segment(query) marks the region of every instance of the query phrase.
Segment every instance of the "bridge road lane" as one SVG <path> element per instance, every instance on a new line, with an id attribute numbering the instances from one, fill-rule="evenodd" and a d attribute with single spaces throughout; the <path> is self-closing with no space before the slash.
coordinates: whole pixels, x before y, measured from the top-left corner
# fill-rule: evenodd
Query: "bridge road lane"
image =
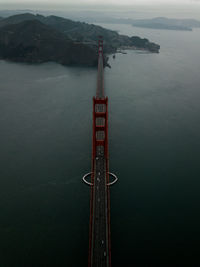
<path id="1" fill-rule="evenodd" d="M 107 206 L 107 190 L 106 167 L 106 160 L 104 154 L 104 148 L 99 146 L 98 145 L 96 155 L 95 163 L 94 188 L 93 211 L 93 232 L 92 237 L 93 235 L 92 242 L 92 257 L 91 267 L 109 267 L 109 258 L 108 235 L 108 229 Z M 103 57 L 100 53 L 99 57 L 98 70 L 97 91 L 96 98 L 104 98 L 104 93 L 103 70 Z M 101 104 L 97 104 L 95 108 L 97 112 L 105 112 L 105 105 Z M 105 125 L 105 118 L 98 118 L 96 122 L 97 125 Z M 97 140 L 103 140 L 105 137 L 103 132 L 97 132 Z"/>
<path id="2" fill-rule="evenodd" d="M 108 253 L 107 230 L 107 203 L 106 184 L 105 161 L 104 156 L 102 156 L 102 152 L 100 148 L 97 153 L 96 162 L 95 178 L 94 185 L 94 206 L 93 227 L 93 231 L 92 262 L 92 267 L 105 267 L 109 266 L 108 263 Z"/>

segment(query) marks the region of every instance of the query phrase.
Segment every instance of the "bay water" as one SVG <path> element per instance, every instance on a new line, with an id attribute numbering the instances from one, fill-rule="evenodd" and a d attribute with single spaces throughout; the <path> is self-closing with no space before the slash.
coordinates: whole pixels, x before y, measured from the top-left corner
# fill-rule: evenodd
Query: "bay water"
<path id="1" fill-rule="evenodd" d="M 105 27 L 116 30 L 124 34 L 146 37 L 161 45 L 160 54 L 154 54 L 142 51 L 126 51 L 127 55 L 117 54 L 115 59 L 110 56 L 111 69 L 105 68 L 105 91 L 109 99 L 109 136 L 110 170 L 118 175 L 119 181 L 111 190 L 111 220 L 112 258 L 113 266 L 153 266 L 193 264 L 199 264 L 200 217 L 199 213 L 200 199 L 200 162 L 199 158 L 200 142 L 200 30 L 196 29 L 191 32 L 169 31 L 136 28 L 129 25 L 100 24 Z M 87 266 L 90 190 L 81 182 L 81 177 L 91 169 L 92 129 L 92 98 L 95 94 L 96 86 L 97 70 L 92 68 L 78 68 L 66 67 L 53 63 L 37 65 L 22 64 L 0 61 L 0 219 L 0 267 L 43 266 Z"/>

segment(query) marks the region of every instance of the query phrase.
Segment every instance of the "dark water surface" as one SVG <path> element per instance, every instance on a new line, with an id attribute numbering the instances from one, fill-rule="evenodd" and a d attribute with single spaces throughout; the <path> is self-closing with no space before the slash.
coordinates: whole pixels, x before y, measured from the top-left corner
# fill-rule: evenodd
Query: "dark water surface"
<path id="1" fill-rule="evenodd" d="M 129 35 L 139 34 L 161 44 L 161 54 L 152 54 L 143 52 L 129 51 L 127 55 L 117 54 L 116 60 L 110 59 L 112 69 L 105 69 L 105 78 L 106 92 L 109 97 L 110 119 L 109 124 L 110 169 L 119 176 L 119 183 L 111 189 L 112 253 L 113 267 L 118 266 L 150 265 L 175 264 L 193 266 L 200 263 L 199 257 L 200 243 L 200 180 L 199 154 L 200 144 L 200 31 L 182 32 L 136 29 L 126 25 L 106 25 Z M 89 189 L 81 183 L 81 176 L 90 169 L 91 158 L 92 116 L 92 97 L 95 93 L 97 71 L 93 69 L 68 68 L 56 64 L 30 65 L 17 64 L 0 61 L 0 177 L 0 267 L 59 266 L 82 267 L 87 266 L 89 210 Z"/>

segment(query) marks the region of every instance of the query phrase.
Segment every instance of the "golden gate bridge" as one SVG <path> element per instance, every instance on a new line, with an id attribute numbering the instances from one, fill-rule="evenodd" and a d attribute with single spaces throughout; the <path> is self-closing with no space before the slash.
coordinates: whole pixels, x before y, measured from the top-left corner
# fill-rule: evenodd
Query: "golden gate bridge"
<path id="1" fill-rule="evenodd" d="M 109 162 L 108 139 L 108 97 L 105 97 L 104 92 L 104 67 L 103 44 L 103 39 L 100 35 L 98 42 L 98 69 L 97 84 L 96 97 L 93 97 L 93 130 L 92 153 L 92 171 L 83 176 L 83 181 L 91 187 L 90 207 L 89 248 L 88 267 L 111 267 L 111 245 L 110 222 L 110 191 L 109 187 L 117 182 L 117 176 L 109 172 Z M 114 178 L 111 183 L 110 177 Z M 90 177 L 90 181 L 88 181 L 88 177 Z"/>

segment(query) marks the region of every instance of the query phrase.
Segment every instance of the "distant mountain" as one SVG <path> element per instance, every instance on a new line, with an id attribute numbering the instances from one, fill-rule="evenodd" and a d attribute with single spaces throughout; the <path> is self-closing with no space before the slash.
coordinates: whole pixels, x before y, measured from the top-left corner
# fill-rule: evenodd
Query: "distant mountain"
<path id="1" fill-rule="evenodd" d="M 193 19 L 171 19 L 163 17 L 159 17 L 150 19 L 136 19 L 138 20 L 130 19 L 117 18 L 109 17 L 105 17 L 101 17 L 93 18 L 95 17 L 89 18 L 85 20 L 89 23 L 102 23 L 123 24 L 128 24 L 132 25 L 136 27 L 149 28 L 156 29 L 171 30 L 192 31 L 193 28 L 199 28 L 200 26 L 200 21 Z"/>
<path id="2" fill-rule="evenodd" d="M 97 42 L 99 35 L 103 36 L 104 42 L 104 49 L 105 53 L 113 53 L 120 49 L 126 48 L 147 50 L 151 52 L 159 53 L 160 46 L 154 43 L 150 43 L 148 39 L 142 39 L 139 37 L 129 37 L 124 35 L 120 35 L 114 31 L 108 30 L 96 25 L 78 22 L 55 16 L 50 16 L 46 17 L 41 15 L 35 15 L 28 13 L 16 15 L 0 20 L 0 57 L 17 61 L 36 62 L 55 61 L 67 65 L 83 65 L 92 66 L 97 64 Z"/>
<path id="3" fill-rule="evenodd" d="M 200 21 L 192 19 L 171 19 L 163 17 L 158 17 L 158 18 L 139 20 L 132 20 L 132 25 L 138 27 L 149 28 L 158 29 L 177 30 L 188 31 L 192 31 L 192 29 L 196 27 L 200 27 Z"/>

